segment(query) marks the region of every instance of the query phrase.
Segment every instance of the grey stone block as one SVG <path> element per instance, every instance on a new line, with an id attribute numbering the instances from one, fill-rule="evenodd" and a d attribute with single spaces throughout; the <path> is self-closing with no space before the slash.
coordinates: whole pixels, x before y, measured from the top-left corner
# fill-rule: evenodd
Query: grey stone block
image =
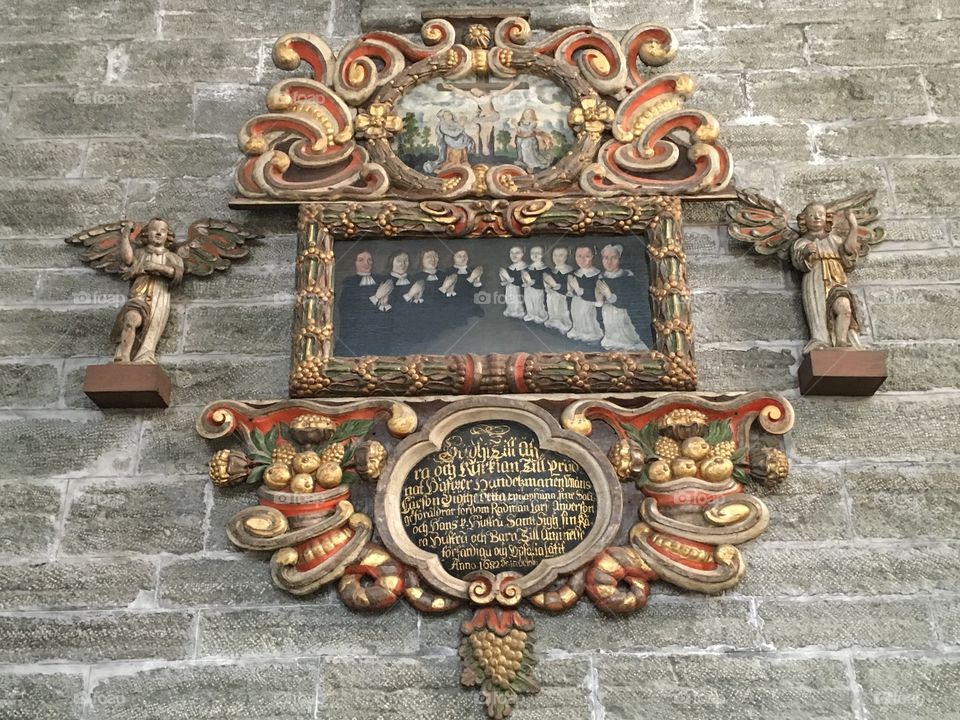
<path id="1" fill-rule="evenodd" d="M 242 356 L 222 357 L 187 356 L 167 362 L 164 366 L 171 378 L 175 404 L 201 405 L 222 398 L 236 398 L 279 399 L 287 397 L 288 387 L 290 355 L 282 355 L 259 357 L 246 357 Z"/>
<path id="2" fill-rule="evenodd" d="M 320 655 L 394 655 L 414 653 L 418 644 L 418 620 L 416 611 L 401 601 L 383 613 L 357 613 L 338 603 L 330 605 L 237 610 L 224 612 L 204 611 L 201 617 L 199 657 L 264 657 L 277 656 L 296 657 Z"/>
<path id="3" fill-rule="evenodd" d="M 732 290 L 725 293 L 711 292 L 697 294 L 692 298 L 693 322 L 698 337 L 702 342 L 713 343 L 765 340 L 770 341 L 783 341 L 805 336 L 805 327 L 799 300 L 786 293 L 741 292 Z"/>
<path id="4" fill-rule="evenodd" d="M 698 345 L 695 349 L 695 358 L 698 374 L 698 388 L 705 391 L 725 392 L 732 390 L 783 390 L 795 387 L 796 379 L 790 368 L 798 361 L 790 350 L 772 350 L 753 348 L 744 350 L 720 349 Z"/>
<path id="5" fill-rule="evenodd" d="M 600 695 L 607 720 L 638 720 L 651 717 L 702 719 L 705 715 L 767 720 L 774 707 L 777 718 L 803 720 L 811 718 L 853 718 L 852 701 L 844 662 L 831 659 L 775 658 L 753 655 L 642 656 L 602 656 L 595 663 L 599 673 Z"/>
<path id="6" fill-rule="evenodd" d="M 227 174 L 213 177 L 196 179 L 192 178 L 169 177 L 156 180 L 132 180 L 129 184 L 125 213 L 128 217 L 145 218 L 160 216 L 168 220 L 179 237 L 185 238 L 189 225 L 199 219 L 210 217 L 235 221 L 244 226 L 244 214 L 228 209 L 227 202 L 234 193 L 232 180 Z M 194 282 L 198 278 L 188 278 L 185 282 Z"/>
<path id="7" fill-rule="evenodd" d="M 960 387 L 960 347 L 950 344 L 930 343 L 891 347 L 877 349 L 885 350 L 888 374 L 888 378 L 881 390 L 887 391 L 920 391 Z"/>
<path id="8" fill-rule="evenodd" d="M 818 492 L 810 490 L 794 494 L 778 491 L 763 498 L 770 511 L 770 525 L 762 537 L 766 540 L 816 540 L 841 539 L 849 537 L 849 519 L 840 495 L 835 492 Z M 748 546 L 745 550 L 748 559 L 752 551 Z"/>
<path id="9" fill-rule="evenodd" d="M 676 58 L 664 68 L 669 72 L 686 71 L 695 77 L 698 73 L 774 70 L 806 66 L 803 54 L 803 37 L 800 28 L 770 24 L 766 26 L 685 29 L 678 31 L 679 51 Z M 634 15 L 634 24 L 641 19 Z"/>
<path id="10" fill-rule="evenodd" d="M 194 132 L 198 134 L 218 135 L 229 138 L 235 138 L 245 122 L 257 115 L 267 112 L 265 102 L 269 84 L 282 80 L 285 74 L 279 70 L 268 71 L 264 85 L 242 84 L 197 84 L 194 91 Z"/>
<path id="11" fill-rule="evenodd" d="M 431 720 L 435 718 L 471 718 L 484 716 L 482 702 L 478 689 L 459 687 L 456 680 L 462 668 L 457 658 L 424 657 L 420 658 L 327 658 L 322 661 L 319 705 L 333 716 L 344 716 L 361 720 L 390 717 L 401 717 L 413 720 Z M 536 670 L 543 689 L 539 694 L 519 696 L 512 717 L 521 720 L 542 720 L 559 717 L 574 719 L 592 717 L 585 687 L 587 668 L 585 661 L 568 659 L 542 659 Z M 460 640 L 452 638 L 452 646 Z"/>
<path id="12" fill-rule="evenodd" d="M 172 660 L 186 659 L 192 650 L 193 638 L 193 616 L 183 613 L 114 613 L 105 614 L 74 614 L 59 616 L 0 616 L 0 660 L 9 663 L 26 663 L 51 661 L 88 663 L 142 658 Z"/>
<path id="13" fill-rule="evenodd" d="M 19 41 L 26 37 L 37 40 L 60 42 L 66 37 L 72 40 L 153 36 L 157 33 L 156 14 L 159 4 L 158 0 L 78 0 L 70 6 L 70 12 L 66 12 L 63 4 L 54 0 L 34 0 L 30 2 L 5 3 L 0 10 L 0 40 Z"/>
<path id="14" fill-rule="evenodd" d="M 956 472 L 950 466 L 936 465 L 914 465 L 873 464 L 848 470 L 845 474 L 854 531 L 857 536 L 867 538 L 953 538 L 960 537 L 956 519 L 960 506 L 960 489 L 956 482 Z"/>
<path id="15" fill-rule="evenodd" d="M 960 289 L 951 286 L 935 287 L 923 288 L 895 287 L 869 290 L 867 296 L 870 314 L 876 337 L 882 340 L 917 340 L 960 339 Z"/>
<path id="16" fill-rule="evenodd" d="M 66 520 L 61 553 L 68 555 L 83 555 L 93 551 L 100 553 L 133 552 L 152 554 L 167 552 L 180 554 L 201 551 L 203 541 L 203 523 L 206 512 L 202 480 L 167 478 L 153 480 L 121 481 L 99 480 L 80 483 L 76 485 Z"/>
<path id="17" fill-rule="evenodd" d="M 683 229 L 683 248 L 688 257 L 688 262 L 691 255 L 701 255 L 716 256 L 720 243 L 726 241 L 720 238 L 725 237 L 725 231 L 716 226 L 704 225 L 694 225 L 685 223 Z M 706 259 L 699 262 L 708 262 Z"/>
<path id="18" fill-rule="evenodd" d="M 247 82 L 256 77 L 258 71 L 260 44 L 259 40 L 247 40 L 241 41 L 230 39 L 230 32 L 223 35 L 198 41 L 194 39 L 182 40 L 139 41 L 122 45 L 119 49 L 126 56 L 122 71 L 118 73 L 118 82 L 134 84 L 194 82 Z M 236 20 L 236 13 L 224 14 L 232 21 Z M 167 25 L 165 15 L 164 30 L 166 35 Z"/>
<path id="19" fill-rule="evenodd" d="M 955 715 L 960 702 L 960 664 L 954 659 L 944 657 L 934 658 L 906 658 L 887 657 L 883 658 L 853 660 L 856 678 L 862 689 L 862 699 L 864 707 L 872 720 L 897 720 L 908 717 L 912 720 L 941 720 Z"/>
<path id="20" fill-rule="evenodd" d="M 886 237 L 884 241 L 873 248 L 872 255 L 876 256 L 908 250 L 943 248 L 950 245 L 950 235 L 947 231 L 947 223 L 940 219 L 918 220 L 886 218 L 880 223 L 886 231 Z M 862 265 L 867 268 L 873 258 Z"/>
<path id="21" fill-rule="evenodd" d="M 695 90 L 693 96 L 686 102 L 686 106 L 708 112 L 715 117 L 722 123 L 746 115 L 748 104 L 742 85 L 742 75 L 733 73 L 720 73 L 714 74 L 698 73 L 694 76 Z"/>
<path id="22" fill-rule="evenodd" d="M 258 252 L 261 243 L 251 244 L 249 257 L 234 262 L 232 267 L 225 271 L 206 278 L 191 278 L 191 282 L 185 283 L 182 296 L 184 300 L 204 300 L 224 302 L 235 300 L 243 302 L 260 300 L 272 303 L 287 303 L 292 309 L 295 286 L 295 271 L 293 261 L 283 267 L 263 267 L 259 261 Z"/>
<path id="23" fill-rule="evenodd" d="M 834 650 L 849 648 L 906 648 L 915 649 L 932 647 L 933 641 L 929 617 L 925 604 L 912 600 L 868 600 L 838 599 L 812 600 L 761 601 L 757 610 L 764 641 L 778 650 L 790 648 L 810 648 Z"/>
<path id="24" fill-rule="evenodd" d="M 334 4 L 326 0 L 311 6 L 309 16 L 305 18 L 300 9 L 287 5 L 273 4 L 266 7 L 254 0 L 241 0 L 230 8 L 230 12 L 220 12 L 216 8 L 198 5 L 190 0 L 171 0 L 164 3 L 163 14 L 164 36 L 170 38 L 256 38 L 272 40 L 287 32 L 300 30 L 325 36 L 329 33 L 333 35 L 353 34 L 359 11 L 357 3 L 351 0 L 342 5 L 338 3 L 334 14 Z"/>
<path id="25" fill-rule="evenodd" d="M 680 0 L 666 0 L 653 5 L 642 6 L 642 12 L 638 12 L 637 4 L 628 0 L 602 0 L 591 4 L 591 11 L 592 22 L 597 26 L 604 29 L 624 31 L 641 22 L 655 22 L 677 29 L 693 25 L 696 17 L 694 4 Z"/>
<path id="26" fill-rule="evenodd" d="M 190 131 L 192 115 L 192 86 L 166 84 L 151 86 L 107 85 L 87 85 L 69 88 L 14 89 L 9 119 L 16 137 L 27 138 L 51 136 L 114 136 L 120 134 L 146 135 L 165 134 L 183 134 Z"/>
<path id="27" fill-rule="evenodd" d="M 293 320 L 292 304 L 287 301 L 276 304 L 262 304 L 254 306 L 241 305 L 216 307 L 212 306 L 192 306 L 188 312 L 188 330 L 185 348 L 186 352 L 220 352 L 229 351 L 256 354 L 271 354 L 286 351 L 290 346 L 291 328 Z"/>
<path id="28" fill-rule="evenodd" d="M 209 558 L 181 559 L 165 565 L 161 568 L 159 578 L 159 601 L 162 607 L 241 606 L 316 604 L 326 591 L 321 591 L 318 595 L 301 599 L 284 592 L 273 586 L 270 574 L 269 553 L 245 553 L 234 558 Z"/>
<path id="29" fill-rule="evenodd" d="M 850 157 L 885 157 L 894 153 L 898 155 L 925 155 L 936 154 L 948 147 L 955 147 L 960 140 L 960 130 L 955 125 L 939 122 L 892 123 L 882 122 L 870 122 L 863 124 L 825 128 L 817 134 L 815 141 L 819 152 L 828 158 L 835 159 Z"/>
<path id="30" fill-rule="evenodd" d="M 18 558 L 44 556 L 49 553 L 55 541 L 57 518 L 61 507 L 64 490 L 63 484 L 54 482 L 40 482 L 20 480 L 16 482 L 5 482 L 0 485 L 0 492 L 4 498 L 5 520 L 0 526 L 0 555 Z"/>
<path id="31" fill-rule="evenodd" d="M 733 156 L 735 162 L 748 161 L 767 163 L 772 157 L 782 162 L 808 162 L 812 156 L 807 127 L 803 124 L 788 122 L 782 124 L 778 122 L 765 122 L 757 124 L 737 124 L 727 123 L 721 128 L 720 142 L 727 147 Z"/>
<path id="32" fill-rule="evenodd" d="M 947 117 L 957 115 L 960 111 L 960 88 L 956 83 L 956 72 L 954 68 L 946 67 L 924 68 L 923 73 L 924 84 L 931 101 L 932 109 L 937 115 Z"/>
<path id="33" fill-rule="evenodd" d="M 2 269 L 0 273 L 0 303 L 7 305 L 19 305 L 32 303 L 35 299 L 35 295 L 40 273 L 22 269 Z"/>
<path id="34" fill-rule="evenodd" d="M 925 286 L 937 283 L 953 283 L 960 274 L 960 254 L 955 251 L 924 251 L 920 252 L 894 251 L 892 252 L 871 252 L 869 256 L 857 264 L 855 280 L 859 287 L 877 286 L 886 288 L 892 284 L 915 285 Z"/>
<path id="35" fill-rule="evenodd" d="M 778 259 L 755 255 L 744 245 L 733 254 L 714 257 L 694 255 L 688 258 L 688 282 L 692 288 L 734 287 L 748 289 L 781 288 L 785 286 L 784 266 Z"/>
<path id="36" fill-rule="evenodd" d="M 747 602 L 703 597 L 670 597 L 659 594 L 664 584 L 652 583 L 652 596 L 646 607 L 628 616 L 608 616 L 602 613 L 585 597 L 572 609 L 559 615 L 536 614 L 538 648 L 545 651 L 559 651 L 565 653 L 629 652 L 680 648 L 717 649 L 727 650 L 757 648 L 759 640 L 756 631 L 749 623 L 749 607 Z"/>
<path id="37" fill-rule="evenodd" d="M 782 168 L 782 180 L 781 200 L 788 213 L 798 214 L 807 203 L 817 200 L 822 201 L 839 200 L 855 193 L 866 190 L 876 190 L 877 194 L 873 204 L 885 214 L 892 212 L 892 199 L 887 191 L 883 170 L 879 165 L 869 164 L 834 164 L 813 166 L 789 165 Z"/>
<path id="38" fill-rule="evenodd" d="M 795 457 L 805 460 L 882 460 L 925 460 L 948 459 L 960 453 L 960 438 L 944 430 L 960 424 L 960 403 L 953 399 L 874 398 L 868 399 L 845 400 L 833 399 L 802 399 L 793 401 L 798 421 L 792 433 Z"/>
<path id="39" fill-rule="evenodd" d="M 73 268 L 78 264 L 77 249 L 66 244 L 62 239 L 40 240 L 25 238 L 0 239 L 0 266 L 24 268 Z"/>
<path id="40" fill-rule="evenodd" d="M 788 543 L 781 544 L 763 543 L 748 547 L 745 552 L 747 572 L 737 592 L 749 595 L 765 595 L 788 596 L 834 594 L 852 594 L 875 595 L 938 592 L 953 589 L 960 565 L 956 550 L 941 542 L 911 545 L 895 544 L 884 545 L 831 542 L 829 546 L 806 547 Z"/>
<path id="41" fill-rule="evenodd" d="M 35 298 L 41 302 L 75 306 L 81 310 L 97 307 L 110 308 L 115 314 L 127 299 L 130 283 L 119 276 L 105 273 L 83 265 L 80 259 L 82 251 L 79 247 L 69 246 L 72 251 L 76 264 L 73 268 L 41 271 Z M 107 326 L 105 335 L 109 335 L 110 326 Z"/>
<path id="42" fill-rule="evenodd" d="M 939 639 L 946 645 L 960 645 L 960 601 L 955 600 L 931 601 L 931 613 L 938 630 Z"/>
<path id="43" fill-rule="evenodd" d="M 37 408 L 56 404 L 59 393 L 59 371 L 56 364 L 50 363 L 27 364 L 23 363 L 0 363 L 0 407 L 11 408 Z"/>
<path id="44" fill-rule="evenodd" d="M 810 72 L 771 72 L 750 74 L 746 80 L 754 114 L 826 122 L 844 120 L 861 120 L 875 118 L 902 118 L 923 115 L 927 109 L 917 69 L 909 68 L 886 68 L 881 70 L 875 69 Z"/>
<path id="45" fill-rule="evenodd" d="M 83 472 L 92 475 L 110 476 L 130 472 L 139 433 L 138 424 L 122 413 L 89 417 L 78 420 L 67 417 L 36 417 L 25 418 L 9 417 L 0 419 L 0 446 L 6 448 L 4 462 L 0 468 L 0 478 L 18 480 Z"/>
<path id="46" fill-rule="evenodd" d="M 66 300 L 74 304 L 55 307 L 0 310 L 0 317 L 8 334 L 0 335 L 0 355 L 46 357 L 98 357 L 109 363 L 116 346 L 110 342 L 110 332 L 123 297 L 115 292 L 88 292 L 79 290 Z M 182 309 L 173 307 L 167 327 L 158 345 L 160 357 L 175 350 L 182 325 Z M 116 287 L 116 282 L 108 280 L 106 285 Z"/>
<path id="47" fill-rule="evenodd" d="M 207 664 L 150 669 L 128 674 L 96 678 L 92 691 L 92 712 L 97 719 L 149 720 L 232 720 L 243 717 L 300 720 L 314 715 L 317 682 L 316 660 L 285 663 L 227 664 L 221 665 Z"/>
<path id="48" fill-rule="evenodd" d="M 232 442 L 224 440 L 209 442 L 200 437 L 194 428 L 199 409 L 182 405 L 169 410 L 152 412 L 145 416 L 140 448 L 139 474 L 143 476 L 181 474 L 199 477 L 207 474 L 207 464 L 212 453 L 222 447 L 234 446 Z"/>
<path id="49" fill-rule="evenodd" d="M 0 673 L 0 716 L 14 720 L 80 720 L 83 713 L 83 676 L 79 674 L 65 673 L 24 674 Z"/>
<path id="50" fill-rule="evenodd" d="M 122 190 L 118 183 L 98 180 L 87 181 L 67 180 L 0 180 L 0 237 L 18 237 L 26 234 L 37 236 L 67 236 L 120 214 L 122 202 Z"/>
<path id="51" fill-rule="evenodd" d="M 229 173 L 238 163 L 240 156 L 233 138 L 203 137 L 189 138 L 152 138 L 99 139 L 91 140 L 84 170 L 85 177 L 149 177 L 164 176 L 176 178 L 217 176 Z M 179 237 L 185 237 L 186 228 L 175 228 Z"/>
<path id="52" fill-rule="evenodd" d="M 94 83 L 102 81 L 106 71 L 108 47 L 105 43 L 77 43 L 62 41 L 54 43 L 22 42 L 0 43 L 0 85 L 36 84 L 39 78 L 46 84 Z"/>
<path id="53" fill-rule="evenodd" d="M 809 46 L 810 58 L 813 63 L 845 67 L 890 65 L 892 61 L 905 61 L 912 65 L 941 65 L 960 61 L 960 52 L 952 41 L 960 28 L 960 23 L 948 20 L 936 22 L 897 22 L 893 27 L 881 16 L 872 18 L 873 22 L 864 22 L 866 17 L 855 22 L 831 23 L 819 22 L 811 25 L 806 35 Z M 885 2 L 885 11 L 889 12 L 889 3 Z"/>
<path id="54" fill-rule="evenodd" d="M 898 213 L 908 216 L 943 215 L 960 215 L 960 193 L 953 182 L 960 168 L 960 162 L 953 159 L 919 160 L 898 160 L 889 162 L 890 172 L 894 186 Z"/>
<path id="55" fill-rule="evenodd" d="M 74 177 L 79 175 L 84 150 L 82 142 L 72 141 L 26 141 L 7 143 L 0 147 L 0 178 L 39 178 Z"/>
<path id="56" fill-rule="evenodd" d="M 151 562 L 111 558 L 100 560 L 10 565 L 0 565 L 0 610 L 62 610 L 95 608 L 99 609 L 122 608 L 140 600 L 143 594 L 152 597 L 155 586 L 156 569 Z"/>

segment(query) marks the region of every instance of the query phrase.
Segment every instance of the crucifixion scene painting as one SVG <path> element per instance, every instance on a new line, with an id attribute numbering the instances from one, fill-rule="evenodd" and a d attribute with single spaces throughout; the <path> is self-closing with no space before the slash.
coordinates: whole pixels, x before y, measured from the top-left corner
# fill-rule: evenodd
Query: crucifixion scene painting
<path id="1" fill-rule="evenodd" d="M 443 81 L 415 86 L 396 105 L 404 126 L 395 139 L 395 151 L 406 164 L 428 174 L 436 174 L 451 166 L 463 164 L 515 164 L 532 174 L 547 168 L 570 149 L 575 140 L 566 120 L 571 101 L 563 89 L 548 80 L 529 75 L 522 79 L 478 81 Z"/>
<path id="2" fill-rule="evenodd" d="M 341 242 L 336 246 L 334 331 L 336 336 L 334 355 L 343 356 L 472 353 L 646 351 L 654 347 L 649 290 L 649 275 L 645 242 L 639 237 L 604 238 L 592 237 L 529 240 L 489 239 L 470 241 L 413 240 L 400 247 L 393 241 Z"/>

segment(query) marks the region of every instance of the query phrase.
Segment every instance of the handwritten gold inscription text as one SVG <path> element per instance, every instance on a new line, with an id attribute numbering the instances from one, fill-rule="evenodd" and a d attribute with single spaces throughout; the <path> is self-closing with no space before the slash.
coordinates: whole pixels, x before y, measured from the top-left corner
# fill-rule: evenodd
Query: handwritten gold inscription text
<path id="1" fill-rule="evenodd" d="M 421 461 L 408 476 L 401 490 L 400 508 L 402 524 L 415 544 L 439 557 L 446 571 L 459 578 L 477 570 L 528 572 L 545 559 L 565 554 L 584 540 L 596 519 L 596 494 L 581 465 L 557 453 L 541 449 L 535 433 L 516 423 L 476 423 L 459 428 L 446 438 L 440 450 Z"/>

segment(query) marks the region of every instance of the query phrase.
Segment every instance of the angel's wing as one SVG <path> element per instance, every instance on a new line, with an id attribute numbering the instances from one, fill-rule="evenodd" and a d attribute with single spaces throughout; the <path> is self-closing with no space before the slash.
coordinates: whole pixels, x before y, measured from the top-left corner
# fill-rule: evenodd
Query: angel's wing
<path id="1" fill-rule="evenodd" d="M 736 241 L 753 245 L 757 253 L 766 255 L 775 254 L 785 260 L 788 256 L 793 242 L 798 238 L 798 234 L 789 224 L 787 214 L 779 203 L 753 191 L 737 191 L 739 203 L 727 206 L 727 211 L 730 221 L 728 228 L 728 235 Z"/>
<path id="2" fill-rule="evenodd" d="M 230 265 L 232 260 L 245 257 L 249 252 L 244 242 L 259 237 L 230 222 L 211 219 L 204 219 L 195 222 L 190 226 L 186 241 L 177 245 L 176 252 L 184 260 L 184 273 L 199 276 L 209 276 L 216 270 L 226 270 Z"/>
<path id="3" fill-rule="evenodd" d="M 845 215 L 848 210 L 852 211 L 857 222 L 858 227 L 857 234 L 860 248 L 859 252 L 860 256 L 866 255 L 871 246 L 880 242 L 885 239 L 885 231 L 881 226 L 870 227 L 878 218 L 878 209 L 871 205 L 877 191 L 873 190 L 861 192 L 841 200 L 825 204 L 828 225 L 841 237 L 846 237 L 850 228 Z"/>
<path id="4" fill-rule="evenodd" d="M 65 239 L 68 244 L 85 246 L 85 249 L 81 255 L 81 260 L 95 268 L 114 274 L 122 274 L 126 267 L 121 258 L 120 243 L 124 221 L 117 221 L 100 225 L 77 233 Z M 134 224 L 132 236 L 135 238 L 140 232 L 142 228 L 140 224 Z"/>

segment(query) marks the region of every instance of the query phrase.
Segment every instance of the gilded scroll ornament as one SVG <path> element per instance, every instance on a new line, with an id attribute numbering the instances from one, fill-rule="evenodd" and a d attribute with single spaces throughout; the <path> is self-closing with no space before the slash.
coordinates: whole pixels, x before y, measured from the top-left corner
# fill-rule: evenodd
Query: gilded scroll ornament
<path id="1" fill-rule="evenodd" d="M 417 408 L 425 401 L 364 400 L 335 405 L 303 400 L 256 406 L 222 400 L 207 407 L 197 423 L 201 434 L 211 439 L 238 433 L 246 448 L 217 450 L 210 462 L 210 480 L 221 487 L 245 482 L 257 487 L 257 505 L 240 511 L 228 522 L 227 535 L 239 548 L 274 552 L 270 564 L 274 584 L 295 595 L 309 595 L 330 584 L 349 608 L 361 611 L 382 611 L 403 600 L 422 613 L 446 613 L 467 606 L 472 614 L 460 623 L 461 684 L 478 689 L 489 718 L 504 720 L 523 694 L 538 692 L 534 610 L 560 614 L 585 599 L 609 615 L 628 615 L 643 609 L 657 581 L 699 592 L 716 593 L 737 585 L 747 566 L 738 547 L 763 533 L 770 515 L 759 495 L 771 491 L 787 475 L 788 461 L 774 438 L 792 428 L 793 410 L 782 397 L 757 393 L 718 399 L 681 393 L 635 398 L 635 408 L 589 398 L 567 404 L 559 421 L 537 403 L 511 399 L 468 398 L 444 404 L 417 433 Z M 596 419 L 610 426 L 617 436 L 606 456 L 589 438 Z M 623 531 L 624 494 L 639 494 L 638 521 Z M 372 513 L 366 507 L 359 481 L 376 482 Z M 378 434 L 382 422 L 399 443 Z M 336 482 L 326 483 L 330 468 L 336 468 Z"/>
<path id="2" fill-rule="evenodd" d="M 531 43 L 531 29 L 524 17 L 488 17 L 469 22 L 430 17 L 421 28 L 422 45 L 390 32 L 367 33 L 335 54 L 322 38 L 304 32 L 281 36 L 273 48 L 273 63 L 287 72 L 305 66 L 310 76 L 281 80 L 267 93 L 267 112 L 250 119 L 240 132 L 240 148 L 248 155 L 235 174 L 239 202 L 396 198 L 430 200 L 477 196 L 546 198 L 582 195 L 607 197 L 639 193 L 708 194 L 725 189 L 733 171 L 727 151 L 718 143 L 719 125 L 710 114 L 687 107 L 695 82 L 685 74 L 655 75 L 645 68 L 665 66 L 677 53 L 678 43 L 670 29 L 654 24 L 637 25 L 620 38 L 587 25 L 571 26 Z"/>

